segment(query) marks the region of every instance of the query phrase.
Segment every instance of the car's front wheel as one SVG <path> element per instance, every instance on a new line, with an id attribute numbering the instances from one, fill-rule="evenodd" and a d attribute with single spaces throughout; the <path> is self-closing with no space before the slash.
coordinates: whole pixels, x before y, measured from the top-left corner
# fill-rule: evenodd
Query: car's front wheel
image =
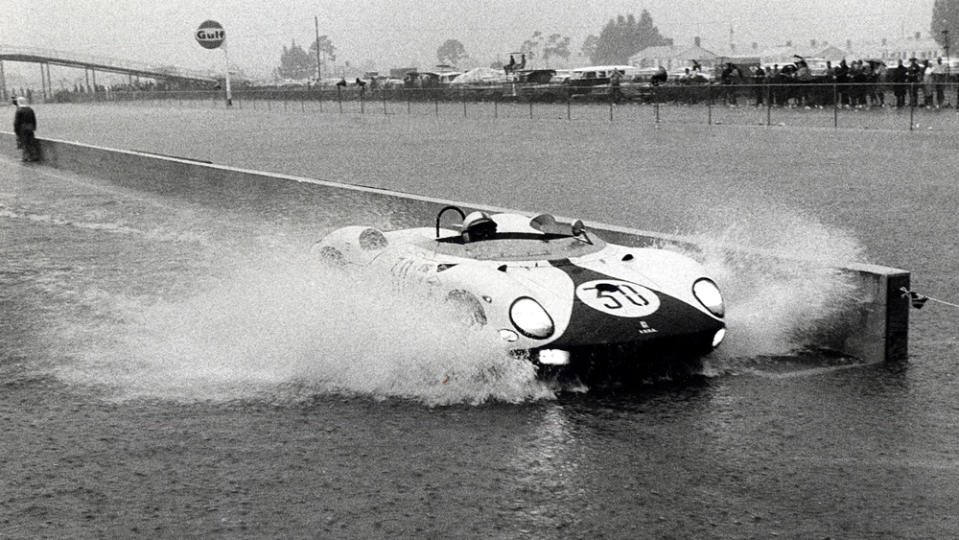
<path id="1" fill-rule="evenodd" d="M 487 318 L 482 304 L 476 296 L 469 292 L 464 290 L 454 290 L 449 292 L 446 298 L 446 303 L 451 306 L 459 321 L 469 327 L 480 327 L 487 325 Z"/>

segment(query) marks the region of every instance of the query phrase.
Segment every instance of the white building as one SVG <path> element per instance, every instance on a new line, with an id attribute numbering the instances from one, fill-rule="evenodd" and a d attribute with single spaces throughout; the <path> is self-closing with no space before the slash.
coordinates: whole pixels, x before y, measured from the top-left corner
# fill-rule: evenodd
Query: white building
<path id="1" fill-rule="evenodd" d="M 931 35 L 917 32 L 913 35 L 903 38 L 884 38 L 873 41 L 867 41 L 852 44 L 853 55 L 859 58 L 881 59 L 888 65 L 894 64 L 901 59 L 905 65 L 910 58 L 917 58 L 920 62 L 927 59 L 932 61 L 939 57 L 946 56 L 944 50 Z M 950 55 L 955 55 L 958 51 L 950 51 Z"/>
<path id="2" fill-rule="evenodd" d="M 673 45 L 648 47 L 629 57 L 628 64 L 641 68 L 654 68 L 663 67 L 670 71 L 692 66 L 694 60 L 704 67 L 712 67 L 717 57 L 715 53 L 696 45 L 689 46 Z"/>

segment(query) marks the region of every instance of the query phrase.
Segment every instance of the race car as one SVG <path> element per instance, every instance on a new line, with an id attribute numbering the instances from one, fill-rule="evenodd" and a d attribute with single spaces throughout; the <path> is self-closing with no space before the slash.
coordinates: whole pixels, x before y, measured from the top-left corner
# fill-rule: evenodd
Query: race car
<path id="1" fill-rule="evenodd" d="M 639 367 L 672 359 L 699 358 L 721 344 L 726 332 L 724 299 L 716 283 L 707 275 L 702 265 L 686 255 L 668 249 L 627 247 L 608 243 L 580 222 L 561 223 L 548 213 L 532 217 L 511 213 L 465 212 L 454 205 L 439 210 L 435 226 L 385 232 L 372 227 L 351 226 L 334 230 L 313 247 L 313 253 L 326 264 L 343 267 L 358 265 L 382 270 L 386 278 L 423 284 L 426 291 L 456 305 L 465 322 L 483 331 L 496 332 L 508 350 L 549 368 L 603 367 Z M 462 224 L 454 228 L 440 227 L 445 215 L 458 214 Z"/>

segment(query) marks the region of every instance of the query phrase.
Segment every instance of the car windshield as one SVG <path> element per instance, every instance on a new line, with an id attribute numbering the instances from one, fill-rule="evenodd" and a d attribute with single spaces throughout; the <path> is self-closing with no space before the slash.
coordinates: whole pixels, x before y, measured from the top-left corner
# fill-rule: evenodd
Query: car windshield
<path id="1" fill-rule="evenodd" d="M 512 261 L 553 260 L 584 256 L 599 251 L 605 247 L 605 242 L 590 232 L 577 236 L 537 233 L 500 233 L 490 238 L 480 241 L 464 243 L 457 237 L 434 240 L 436 253 L 472 258 L 479 260 Z"/>

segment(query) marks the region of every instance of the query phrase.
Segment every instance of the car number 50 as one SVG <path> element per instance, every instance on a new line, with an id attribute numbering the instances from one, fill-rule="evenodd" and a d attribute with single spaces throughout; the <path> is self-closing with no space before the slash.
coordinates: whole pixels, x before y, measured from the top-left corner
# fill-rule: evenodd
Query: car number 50
<path id="1" fill-rule="evenodd" d="M 617 280 L 593 280 L 579 285 L 576 290 L 576 295 L 583 303 L 596 310 L 615 316 L 631 318 L 644 317 L 653 313 L 659 309 L 660 301 L 657 295 L 647 288 L 629 282 Z"/>

